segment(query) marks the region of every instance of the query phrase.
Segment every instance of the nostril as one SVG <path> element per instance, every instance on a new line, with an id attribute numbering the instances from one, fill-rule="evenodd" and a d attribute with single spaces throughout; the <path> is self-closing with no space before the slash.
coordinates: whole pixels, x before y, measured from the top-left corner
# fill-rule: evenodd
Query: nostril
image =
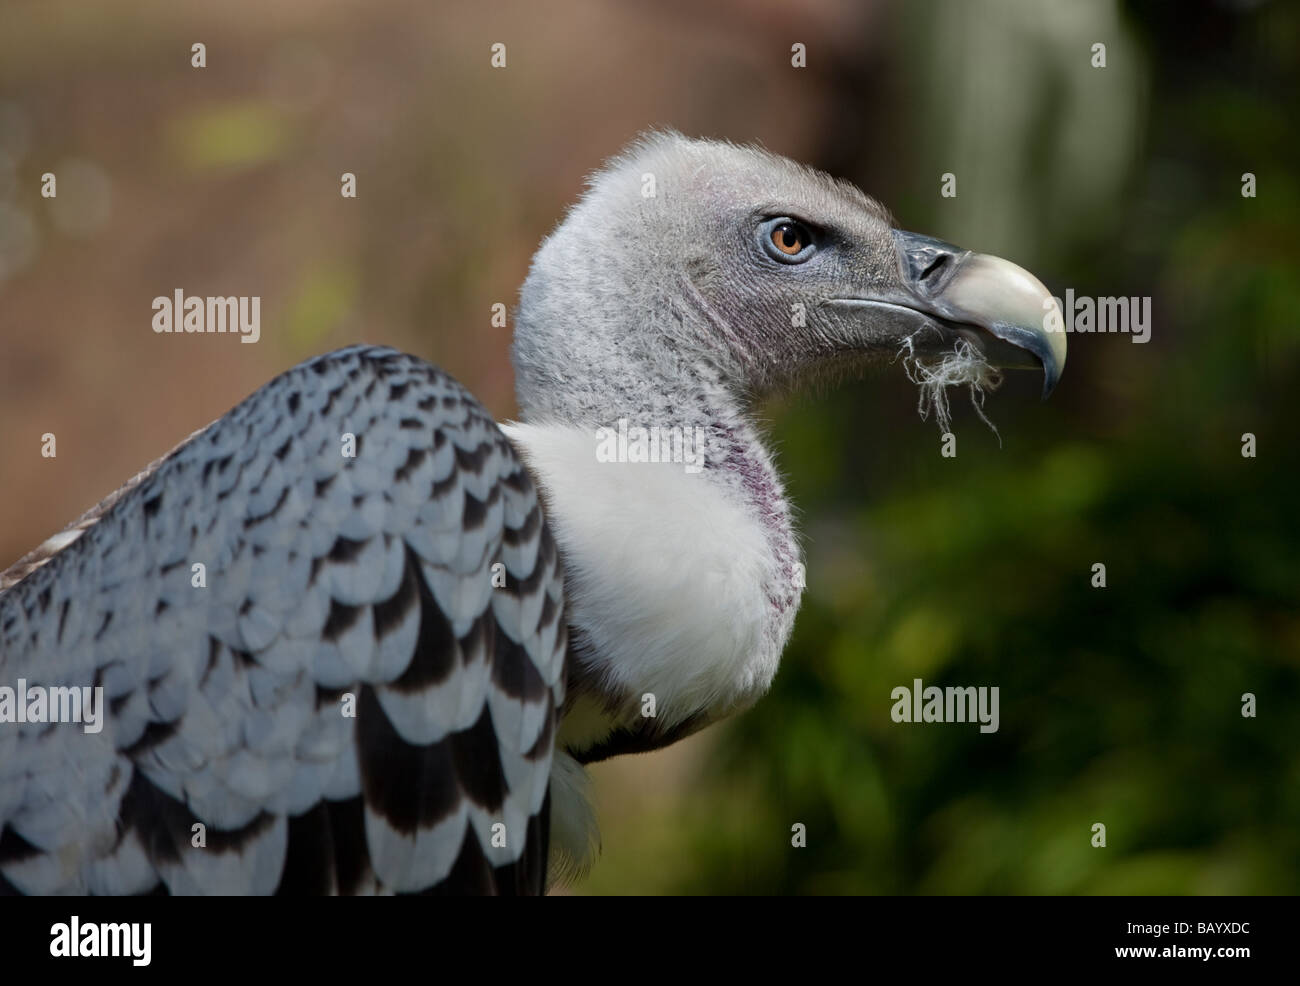
<path id="1" fill-rule="evenodd" d="M 951 255 L 947 254 L 940 254 L 934 258 L 931 262 L 922 272 L 919 277 L 920 281 L 924 282 L 940 275 L 952 259 Z"/>
<path id="2" fill-rule="evenodd" d="M 930 296 L 940 293 L 970 252 L 941 240 L 901 230 L 892 230 L 898 252 L 901 276 L 910 290 Z"/>

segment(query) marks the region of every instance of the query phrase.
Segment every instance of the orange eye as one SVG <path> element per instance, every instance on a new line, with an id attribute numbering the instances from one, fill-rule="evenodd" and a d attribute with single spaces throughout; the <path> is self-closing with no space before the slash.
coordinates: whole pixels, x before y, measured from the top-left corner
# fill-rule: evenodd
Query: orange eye
<path id="1" fill-rule="evenodd" d="M 771 241 L 776 248 L 787 256 L 795 256 L 804 250 L 809 244 L 810 238 L 806 229 L 796 223 L 782 223 L 771 230 Z"/>

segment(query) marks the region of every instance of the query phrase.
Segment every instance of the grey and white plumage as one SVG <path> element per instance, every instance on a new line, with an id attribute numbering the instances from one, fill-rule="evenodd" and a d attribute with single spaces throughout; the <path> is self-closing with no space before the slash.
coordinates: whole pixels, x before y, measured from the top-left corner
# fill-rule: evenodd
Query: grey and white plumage
<path id="1" fill-rule="evenodd" d="M 820 372 L 905 356 L 933 381 L 986 386 L 995 364 L 1016 365 L 1027 350 L 1055 382 L 1065 349 L 1042 328 L 1043 287 L 1019 267 L 893 229 L 886 210 L 852 186 L 753 148 L 656 134 L 611 162 L 538 253 L 520 299 L 513 353 L 522 422 L 499 427 L 462 388 L 436 368 L 388 349 L 356 347 L 293 368 L 184 444 L 0 579 L 0 685 L 21 677 L 47 686 L 102 684 L 112 705 L 104 732 L 86 736 L 73 725 L 0 725 L 0 887 L 27 892 L 541 891 L 550 875 L 568 876 L 590 864 L 596 833 L 584 796 L 586 762 L 664 745 L 752 704 L 770 685 L 800 602 L 800 549 L 780 476 L 751 410 L 760 395 Z M 696 475 L 671 462 L 598 462 L 596 430 L 625 420 L 703 435 L 706 464 Z M 792 222 L 812 250 L 786 257 Z M 208 826 L 208 848 L 191 847 L 193 824 Z M 344 433 L 358 436 L 355 459 L 339 452 Z M 207 588 L 191 585 L 193 564 L 207 566 Z M 356 696 L 356 717 L 341 714 L 343 696 Z"/>
<path id="2" fill-rule="evenodd" d="M 0 817 L 5 821 L 2 879 L 22 892 L 141 893 L 163 886 L 172 892 L 267 893 L 277 890 L 419 890 L 438 884 L 459 865 L 458 879 L 483 888 L 540 890 L 544 874 L 547 789 L 557 709 L 564 703 L 565 628 L 559 563 L 530 478 L 494 422 L 460 386 L 435 368 L 389 349 L 353 348 L 314 360 L 281 376 L 179 448 L 97 516 L 79 537 L 0 596 L 4 677 L 52 686 L 102 684 L 112 711 L 108 729 L 89 735 L 70 724 L 0 727 Z M 192 825 L 206 825 L 207 848 L 192 847 Z M 341 455 L 345 432 L 357 436 L 356 457 Z M 206 589 L 191 584 L 195 563 L 206 566 Z M 493 847 L 492 824 L 504 824 L 504 847 Z M 341 714 L 346 694 L 355 696 L 357 716 Z M 491 585 L 494 563 L 503 564 L 503 587 Z"/>

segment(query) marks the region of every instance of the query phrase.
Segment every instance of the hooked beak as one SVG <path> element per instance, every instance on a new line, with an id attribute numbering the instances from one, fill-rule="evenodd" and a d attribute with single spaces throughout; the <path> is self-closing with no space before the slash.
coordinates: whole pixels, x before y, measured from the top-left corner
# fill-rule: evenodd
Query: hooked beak
<path id="1" fill-rule="evenodd" d="M 1067 344 L 1059 307 L 1045 286 L 1028 271 L 1002 258 L 974 253 L 930 237 L 899 230 L 893 230 L 905 298 L 902 303 L 943 322 L 974 341 L 995 365 L 1008 369 L 1034 367 L 1024 353 L 1033 355 L 1044 372 L 1043 399 L 1050 395 L 1059 379 L 1065 363 Z"/>

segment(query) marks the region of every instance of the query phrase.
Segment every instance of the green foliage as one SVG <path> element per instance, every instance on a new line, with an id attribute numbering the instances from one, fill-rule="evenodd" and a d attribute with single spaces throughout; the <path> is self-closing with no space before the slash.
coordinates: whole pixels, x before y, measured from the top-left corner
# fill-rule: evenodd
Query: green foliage
<path id="1" fill-rule="evenodd" d="M 195 171 L 249 168 L 283 156 L 291 140 L 290 125 L 268 101 L 245 100 L 191 110 L 171 123 L 169 136 L 174 154 L 185 168 Z"/>

